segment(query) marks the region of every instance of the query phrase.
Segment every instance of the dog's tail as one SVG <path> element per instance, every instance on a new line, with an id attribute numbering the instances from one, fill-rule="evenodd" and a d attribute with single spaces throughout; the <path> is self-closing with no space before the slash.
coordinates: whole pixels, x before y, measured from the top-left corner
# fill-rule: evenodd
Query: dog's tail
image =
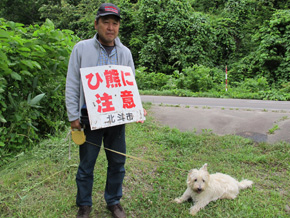
<path id="1" fill-rule="evenodd" d="M 239 189 L 245 189 L 251 187 L 253 183 L 254 182 L 246 179 L 244 180 L 243 180 L 240 182 L 238 184 Z"/>

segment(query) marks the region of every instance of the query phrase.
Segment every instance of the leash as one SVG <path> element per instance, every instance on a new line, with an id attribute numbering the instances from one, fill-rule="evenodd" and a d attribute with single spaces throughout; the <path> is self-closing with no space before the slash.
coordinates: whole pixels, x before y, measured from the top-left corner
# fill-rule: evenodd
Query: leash
<path id="1" fill-rule="evenodd" d="M 65 171 L 69 168 L 73 167 L 77 167 L 77 164 L 73 164 L 68 166 L 64 169 L 54 173 L 43 180 L 29 187 L 27 187 L 21 190 L 23 192 L 27 193 L 29 192 L 38 186 L 51 179 L 57 175 Z M 144 159 L 130 155 L 120 152 L 107 148 L 104 147 L 104 149 L 108 150 L 108 151 L 116 153 L 133 159 L 151 164 L 156 165 L 167 167 L 169 166 L 167 164 L 167 166 L 163 164 L 156 162 Z M 69 160 L 71 160 L 71 144 L 72 134 L 72 130 L 70 130 L 67 135 L 65 139 L 65 140 L 69 140 Z M 14 195 L 14 193 L 10 193 L 8 194 L 0 197 L 0 203 L 4 202 L 4 200 Z M 170 166 L 171 169 L 174 169 L 188 173 L 188 170 L 183 169 L 175 167 Z M 96 144 L 88 141 L 85 141 L 85 142 L 96 146 L 101 148 L 102 146 Z M 19 193 L 17 193 L 18 196 L 21 200 L 25 198 L 26 196 L 22 196 L 21 197 Z"/>
<path id="2" fill-rule="evenodd" d="M 158 162 L 148 160 L 144 159 L 131 155 L 126 154 L 115 150 L 104 147 L 104 149 L 110 151 L 129 158 L 143 162 L 150 163 L 148 164 L 163 166 L 167 166 Z M 71 158 L 71 145 L 72 131 L 71 129 L 67 135 L 68 138 L 69 136 L 69 161 Z M 87 143 L 96 146 L 100 148 L 102 148 L 103 147 L 99 145 L 85 140 L 84 143 Z M 171 166 L 169 166 L 173 169 L 175 169 L 181 171 L 188 172 L 188 170 L 183 169 Z M 82 144 L 78 144 L 80 147 L 83 143 Z M 80 132 L 82 131 L 78 131 L 76 132 Z"/>

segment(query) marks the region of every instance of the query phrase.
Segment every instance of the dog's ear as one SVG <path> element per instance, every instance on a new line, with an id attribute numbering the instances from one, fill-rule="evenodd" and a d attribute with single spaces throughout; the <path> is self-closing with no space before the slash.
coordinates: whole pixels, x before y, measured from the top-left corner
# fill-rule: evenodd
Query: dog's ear
<path id="1" fill-rule="evenodd" d="M 189 173 L 188 172 L 187 180 L 187 184 L 191 183 L 194 179 L 195 178 L 196 178 L 197 173 L 198 175 L 198 170 L 196 169 L 191 169 Z"/>
<path id="2" fill-rule="evenodd" d="M 188 177 L 191 178 L 193 178 L 191 177 L 199 171 L 196 169 L 191 169 L 188 174 Z"/>
<path id="3" fill-rule="evenodd" d="M 195 170 L 196 169 L 192 169 L 188 172 L 188 176 L 192 176 L 191 175 Z"/>
<path id="4" fill-rule="evenodd" d="M 207 163 L 205 163 L 202 167 L 201 169 L 205 171 L 207 171 Z"/>

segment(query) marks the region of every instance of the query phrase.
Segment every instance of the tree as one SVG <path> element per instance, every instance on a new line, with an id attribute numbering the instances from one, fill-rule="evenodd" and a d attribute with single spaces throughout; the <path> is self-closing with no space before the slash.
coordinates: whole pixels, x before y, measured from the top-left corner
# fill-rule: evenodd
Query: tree
<path id="1" fill-rule="evenodd" d="M 150 0 L 138 1 L 134 23 L 137 25 L 135 31 L 131 34 L 132 36 L 130 43 L 136 63 L 140 66 L 145 66 L 152 72 L 162 72 L 168 74 L 172 74 L 175 69 L 180 70 L 195 63 L 206 63 L 212 66 L 213 62 L 207 58 L 212 54 L 214 45 L 210 25 L 209 16 L 201 13 L 193 12 L 191 6 L 187 0 L 180 1 Z"/>
<path id="2" fill-rule="evenodd" d="M 257 49 L 241 59 L 241 61 L 235 64 L 233 69 L 232 69 L 239 78 L 233 78 L 236 80 L 240 80 L 246 78 L 253 78 L 257 76 L 261 76 L 265 77 L 270 84 L 280 85 L 290 80 L 290 65 L 289 61 L 290 53 L 290 47 L 289 43 L 290 35 L 290 10 L 279 10 L 275 13 L 274 13 L 270 20 L 265 22 L 261 27 L 258 33 L 253 36 L 253 40 L 260 44 Z"/>
<path id="3" fill-rule="evenodd" d="M 40 7 L 45 4 L 52 3 L 56 5 L 60 5 L 60 0 L 36 0 L 38 1 L 30 0 L 1 0 L 0 5 L 1 9 L 1 17 L 6 18 L 4 19 L 8 20 L 25 24 L 32 24 L 40 22 L 44 22 L 45 19 L 42 19 L 39 10 Z"/>

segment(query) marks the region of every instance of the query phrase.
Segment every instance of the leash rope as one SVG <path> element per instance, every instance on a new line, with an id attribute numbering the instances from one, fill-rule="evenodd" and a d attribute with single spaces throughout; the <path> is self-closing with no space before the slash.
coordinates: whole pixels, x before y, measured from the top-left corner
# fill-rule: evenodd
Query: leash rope
<path id="1" fill-rule="evenodd" d="M 107 151 L 113 152 L 126 157 L 134 159 L 139 161 L 144 162 L 155 165 L 164 166 L 169 167 L 165 165 L 158 162 L 148 160 L 144 159 L 131 155 L 126 154 L 115 150 L 104 147 L 104 149 L 109 150 Z M 71 131 L 69 131 L 68 136 L 70 135 L 69 140 L 69 159 L 71 159 L 71 138 L 72 136 Z M 187 170 L 172 166 L 169 166 L 173 169 L 174 169 L 182 171 L 188 172 L 188 170 Z M 91 144 L 100 148 L 102 148 L 103 147 L 99 145 L 88 141 L 85 141 L 85 143 L 87 143 Z M 79 146 L 81 146 L 80 144 Z"/>
<path id="2" fill-rule="evenodd" d="M 43 180 L 29 187 L 26 187 L 21 190 L 22 192 L 27 193 L 29 192 L 38 186 L 51 179 L 57 175 L 65 171 L 69 168 L 73 167 L 77 167 L 76 163 L 68 166 L 64 169 L 54 173 Z M 107 148 L 104 147 L 104 149 L 130 158 L 144 162 L 151 164 L 167 167 L 169 166 L 167 166 L 158 162 L 147 160 L 137 157 L 120 152 Z M 67 135 L 65 140 L 69 140 L 69 160 L 71 160 L 71 135 L 71 130 L 70 130 Z M 10 193 L 10 194 L 2 196 L 1 195 L 0 202 L 1 203 L 6 199 L 15 195 L 15 193 Z M 169 167 L 180 171 L 188 172 L 187 170 L 171 166 Z M 101 148 L 102 146 L 96 144 L 88 141 L 84 141 L 86 142 L 93 145 L 97 146 Z M 21 197 L 19 193 L 16 193 L 21 200 L 25 198 L 26 196 L 22 196 Z"/>
<path id="3" fill-rule="evenodd" d="M 145 162 L 149 163 L 154 164 L 154 162 L 149 160 L 147 160 L 137 157 L 130 155 L 114 150 L 104 147 L 104 149 L 105 149 L 114 153 L 120 154 L 120 155 L 134 159 L 144 162 Z M 88 141 L 85 142 L 96 146 L 101 148 L 103 146 L 98 145 Z"/>

